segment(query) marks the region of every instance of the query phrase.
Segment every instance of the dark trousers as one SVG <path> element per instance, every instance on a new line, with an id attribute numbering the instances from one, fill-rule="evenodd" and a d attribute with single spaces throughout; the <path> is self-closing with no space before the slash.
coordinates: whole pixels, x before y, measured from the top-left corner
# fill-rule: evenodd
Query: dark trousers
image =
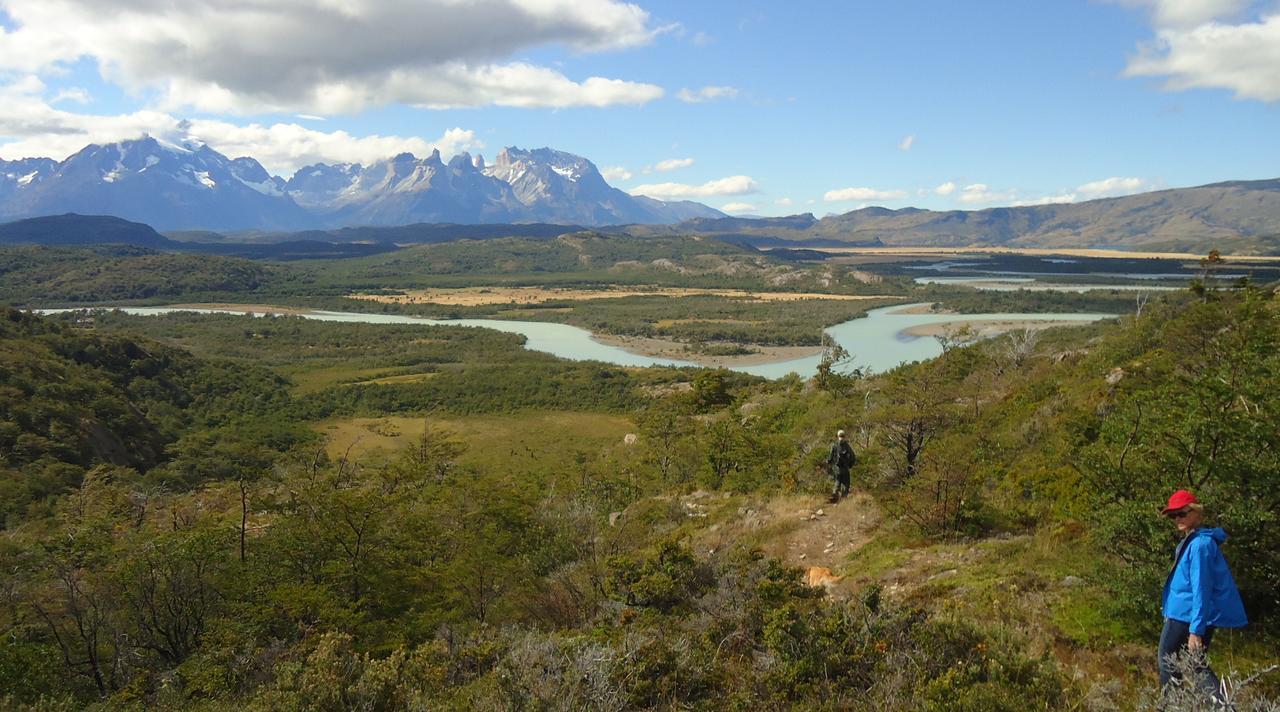
<path id="1" fill-rule="evenodd" d="M 1176 668 L 1174 659 L 1189 652 L 1187 646 L 1190 632 L 1188 623 L 1166 618 L 1159 645 L 1159 675 L 1161 687 L 1165 689 L 1172 681 L 1181 679 L 1182 675 Z M 1206 656 L 1209 645 L 1215 630 L 1211 625 L 1202 637 L 1203 648 L 1194 663 L 1195 683 L 1204 693 L 1216 699 L 1219 693 L 1219 682 L 1217 677 L 1208 666 Z"/>
<path id="2" fill-rule="evenodd" d="M 833 500 L 842 497 L 848 497 L 850 490 L 850 485 L 851 481 L 849 468 L 836 468 L 835 483 L 835 488 L 832 495 Z"/>

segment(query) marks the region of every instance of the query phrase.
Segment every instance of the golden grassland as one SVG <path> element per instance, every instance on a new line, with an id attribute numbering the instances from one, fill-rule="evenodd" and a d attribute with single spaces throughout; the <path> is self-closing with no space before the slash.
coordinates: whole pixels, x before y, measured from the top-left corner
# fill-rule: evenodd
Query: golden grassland
<path id="1" fill-rule="evenodd" d="M 737 289 L 677 288 L 625 289 L 584 289 L 549 287 L 493 287 L 435 288 L 412 290 L 393 295 L 353 294 L 351 298 L 384 303 L 415 304 L 431 304 L 449 306 L 480 306 L 498 304 L 539 304 L 549 302 L 612 299 L 641 296 L 689 297 L 696 296 L 716 296 L 766 302 L 787 302 L 813 299 L 855 301 L 883 298 L 878 296 L 825 294 L 826 293 L 757 291 Z"/>
<path id="2" fill-rule="evenodd" d="M 421 436 L 427 423 L 446 429 L 470 447 L 461 459 L 462 464 L 483 468 L 508 470 L 512 468 L 540 469 L 567 465 L 566 454 L 576 448 L 590 452 L 621 442 L 626 434 L 636 429 L 627 417 L 610 414 L 557 411 L 539 411 L 528 413 L 455 417 L 417 417 L 399 416 L 327 420 L 313 424 L 313 428 L 328 438 L 326 449 L 330 457 L 367 460 L 391 456 Z"/>
<path id="3" fill-rule="evenodd" d="M 817 247 L 821 252 L 844 255 L 929 257 L 963 255 L 1006 255 L 1083 257 L 1109 259 L 1155 259 L 1200 260 L 1206 255 L 1181 252 L 1149 252 L 1087 248 L 1033 248 L 981 247 Z M 1225 261 L 1269 262 L 1280 262 L 1280 256 L 1222 255 Z"/>

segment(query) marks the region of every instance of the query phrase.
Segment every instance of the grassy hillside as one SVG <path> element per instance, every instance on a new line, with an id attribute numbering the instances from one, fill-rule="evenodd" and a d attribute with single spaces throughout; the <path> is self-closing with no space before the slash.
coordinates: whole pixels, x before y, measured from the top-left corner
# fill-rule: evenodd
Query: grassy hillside
<path id="1" fill-rule="evenodd" d="M 51 246 L 96 245 L 116 244 L 155 249 L 173 249 L 178 244 L 161 235 L 147 225 L 110 216 L 66 214 L 62 215 L 31 218 L 0 224 L 0 245 L 14 245 L 25 244 Z"/>
<path id="2" fill-rule="evenodd" d="M 609 375 L 632 380 L 626 406 L 599 405 L 600 419 L 541 401 L 541 389 L 491 387 L 546 379 L 535 358 L 506 362 L 485 336 L 362 327 L 226 317 L 195 324 L 102 318 L 100 333 L 147 327 L 201 353 L 191 361 L 321 372 L 343 363 L 405 376 L 428 354 L 458 353 L 457 369 L 478 369 L 490 381 L 459 381 L 472 394 L 500 392 L 520 415 L 424 415 L 415 382 L 345 385 L 374 373 L 324 380 L 278 416 L 336 437 L 327 447 L 282 441 L 268 428 L 187 426 L 163 470 L 206 473 L 204 480 L 170 479 L 158 490 L 124 468 L 91 471 L 73 488 L 18 516 L 0 552 L 4 590 L 16 593 L 1 614 L 0 672 L 11 708 L 48 694 L 67 706 L 168 709 L 489 709 L 780 708 L 988 710 L 1134 708 L 1152 693 L 1158 593 L 1175 539 L 1157 509 L 1172 487 L 1193 486 L 1232 537 L 1225 547 L 1254 624 L 1214 639 L 1218 671 L 1248 674 L 1273 661 L 1277 638 L 1279 415 L 1269 397 L 1280 378 L 1276 302 L 1269 292 L 1172 294 L 1117 322 L 986 341 L 878 377 L 762 382 L 713 371 Z M 822 461 L 834 427 L 850 430 L 859 456 L 856 497 L 833 507 L 822 503 Z M 296 409 L 358 388 L 413 395 L 359 421 L 340 409 Z M 1238 708 L 1251 704 L 1280 691 L 1273 672 L 1252 682 Z M 802 566 L 832 568 L 830 586 L 804 586 Z M 67 329 L 28 319 L 19 343 Z M 608 370 L 584 365 L 580 375 L 598 388 Z M 393 449 L 362 449 L 361 430 Z M 110 344 L 115 336 L 74 333 L 78 339 Z M 452 377 L 434 365 L 425 383 Z M 487 373 L 475 358 L 509 365 Z"/>
<path id="3" fill-rule="evenodd" d="M 247 260 L 204 255 L 158 253 L 144 248 L 108 245 L 87 248 L 21 247 L 0 247 L 0 304 L 29 305 L 125 302 L 233 293 L 252 293 L 277 280 L 288 280 L 283 269 Z"/>
<path id="4" fill-rule="evenodd" d="M 814 221 L 811 215 L 760 220 L 690 221 L 673 229 L 694 234 L 802 241 L 872 244 L 878 241 L 890 246 L 991 246 L 1080 248 L 1091 247 L 1205 253 L 1212 249 L 1239 254 L 1277 254 L 1280 249 L 1280 180 L 1226 182 L 1190 188 L 1171 189 L 1121 197 L 1037 206 L 1001 207 L 972 211 L 934 211 L 915 208 L 893 209 L 870 207 Z M 670 228 L 634 227 L 634 234 L 666 234 Z"/>

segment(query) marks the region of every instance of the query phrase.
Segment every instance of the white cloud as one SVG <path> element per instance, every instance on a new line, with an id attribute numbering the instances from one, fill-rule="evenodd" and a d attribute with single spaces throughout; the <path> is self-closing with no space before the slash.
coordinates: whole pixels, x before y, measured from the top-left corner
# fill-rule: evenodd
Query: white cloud
<path id="1" fill-rule="evenodd" d="M 95 61 L 105 78 L 136 94 L 157 97 L 161 108 L 193 107 L 213 112 L 294 111 L 321 114 L 357 111 L 367 106 L 398 102 L 433 108 L 494 105 L 525 107 L 600 106 L 643 103 L 663 95 L 660 86 L 597 76 L 575 81 L 554 70 L 509 59 L 530 49 L 556 43 L 583 52 L 642 46 L 665 28 L 651 28 L 649 14 L 638 6 L 618 0 L 284 0 L 188 0 L 178 3 L 149 0 L 2 0 L 15 29 L 0 30 L 0 70 L 27 72 L 57 71 L 85 58 Z"/>
<path id="2" fill-rule="evenodd" d="M 745 195 L 758 192 L 759 188 L 756 182 L 750 176 L 738 175 L 715 180 L 699 185 L 676 183 L 649 184 L 638 186 L 630 190 L 631 194 L 642 195 L 660 199 L 677 199 Z"/>
<path id="3" fill-rule="evenodd" d="M 1161 27 L 1191 27 L 1215 20 L 1237 16 L 1251 5 L 1252 0 L 1119 0 L 1124 4 L 1132 6 L 1146 7 L 1150 9 L 1154 23 Z"/>
<path id="4" fill-rule="evenodd" d="M 1077 187 L 1076 191 L 1086 199 L 1121 196 L 1142 192 L 1151 189 L 1151 184 L 1145 179 L 1134 177 L 1110 177 L 1105 179 L 1090 182 Z"/>
<path id="5" fill-rule="evenodd" d="M 692 158 L 683 158 L 679 159 L 669 159 L 661 161 L 653 166 L 653 170 L 660 172 L 666 172 L 692 166 L 696 160 Z"/>
<path id="6" fill-rule="evenodd" d="M 297 118 L 304 120 L 311 121 L 316 121 L 321 122 L 327 120 L 326 117 L 316 115 L 301 113 L 296 115 Z"/>
<path id="7" fill-rule="evenodd" d="M 1089 182 L 1069 190 L 1064 190 L 1054 194 L 1032 198 L 1019 198 L 1017 190 L 994 190 L 985 184 L 972 184 L 963 188 L 958 198 L 963 203 L 975 205 L 987 205 L 999 203 L 1015 206 L 1037 206 L 1078 202 L 1078 201 L 1129 195 L 1153 189 L 1156 185 L 1145 179 L 1133 177 L 1110 177 L 1105 179 Z"/>
<path id="8" fill-rule="evenodd" d="M 881 190 L 863 187 L 853 187 L 828 191 L 824 194 L 823 199 L 828 202 L 851 201 L 890 201 L 903 199 L 907 197 L 907 192 L 900 190 Z"/>
<path id="9" fill-rule="evenodd" d="M 83 105 L 90 103 L 92 99 L 89 93 L 82 88 L 76 87 L 71 87 L 59 91 L 50 101 L 51 105 L 64 102 L 69 102 Z"/>
<path id="10" fill-rule="evenodd" d="M 724 205 L 720 208 L 723 212 L 730 213 L 747 213 L 757 211 L 757 207 L 753 204 L 742 202 L 732 202 Z"/>
<path id="11" fill-rule="evenodd" d="M 784 207 L 793 205 L 793 200 L 788 197 L 784 197 L 778 199 L 774 201 L 776 205 L 782 206 Z"/>
<path id="12" fill-rule="evenodd" d="M 601 169 L 602 176 L 609 182 L 620 181 L 629 181 L 634 175 L 625 168 L 620 166 L 614 166 Z"/>
<path id="13" fill-rule="evenodd" d="M 939 196 L 948 196 L 954 193 L 958 187 L 956 183 L 949 181 L 936 187 L 934 190 Z"/>
<path id="14" fill-rule="evenodd" d="M 356 137 L 344 131 L 322 132 L 297 125 L 280 123 L 269 126 L 254 124 L 239 126 L 221 121 L 197 120 L 185 123 L 188 135 L 204 141 L 216 150 L 230 156 L 248 155 L 257 159 L 272 172 L 287 174 L 302 166 L 317 162 L 349 162 L 366 164 L 405 152 L 425 156 L 437 148 L 445 157 L 483 148 L 474 131 L 456 127 L 445 130 L 437 139 L 427 140 L 417 137 L 383 136 L 376 135 Z"/>
<path id="15" fill-rule="evenodd" d="M 425 155 L 437 148 L 445 155 L 484 147 L 473 131 L 461 128 L 447 129 L 435 140 L 396 136 L 354 136 L 344 131 L 321 132 L 291 123 L 238 125 L 216 120 L 184 121 L 166 113 L 149 110 L 114 116 L 73 113 L 50 106 L 39 96 L 43 88 L 38 82 L 21 81 L 0 88 L 0 104 L 6 108 L 0 115 L 0 136 L 11 137 L 10 141 L 0 145 L 0 157 L 8 159 L 41 156 L 62 160 L 91 143 L 106 143 L 149 135 L 172 140 L 195 138 L 232 157 L 248 155 L 258 159 L 270 172 L 287 175 L 303 165 L 318 162 L 350 162 L 369 163 L 403 152 Z"/>
<path id="16" fill-rule="evenodd" d="M 1033 199 L 1019 200 L 1015 200 L 1008 204 L 1015 207 L 1028 206 L 1040 206 L 1065 203 L 1072 203 L 1078 201 L 1078 196 L 1073 193 L 1061 193 L 1061 194 L 1046 196 Z"/>
<path id="17" fill-rule="evenodd" d="M 1254 4 L 1248 0 L 1125 0 L 1127 4 L 1151 7 L 1156 36 L 1152 41 L 1140 45 L 1123 72 L 1126 76 L 1164 77 L 1169 90 L 1183 90 L 1197 88 L 1226 89 L 1234 92 L 1237 97 L 1271 102 L 1280 100 L 1280 11 L 1273 10 L 1246 21 L 1241 15 Z"/>
<path id="18" fill-rule="evenodd" d="M 729 99 L 736 98 L 740 93 L 738 89 L 730 86 L 707 86 L 695 91 L 683 87 L 676 95 L 678 99 L 687 103 L 702 103 L 719 99 Z"/>
<path id="19" fill-rule="evenodd" d="M 898 145 L 898 148 L 903 151 L 909 151 L 913 146 L 915 139 L 914 133 L 904 137 Z"/>
<path id="20" fill-rule="evenodd" d="M 975 183 L 962 188 L 958 197 L 960 202 L 970 205 L 985 205 L 1004 202 L 1010 202 L 1016 198 L 1016 191 L 1010 190 L 992 190 L 987 184 Z"/>

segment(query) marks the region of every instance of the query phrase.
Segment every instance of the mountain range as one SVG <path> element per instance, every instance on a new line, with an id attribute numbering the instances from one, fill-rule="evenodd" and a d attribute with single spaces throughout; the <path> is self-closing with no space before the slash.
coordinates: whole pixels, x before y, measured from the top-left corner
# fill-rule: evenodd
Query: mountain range
<path id="1" fill-rule="evenodd" d="M 147 224 L 160 230 L 295 230 L 361 226 L 393 226 L 414 223 L 513 223 L 536 222 L 597 226 L 620 224 L 668 224 L 697 217 L 723 217 L 723 213 L 694 202 L 665 202 L 628 194 L 609 185 L 588 159 L 552 149 L 523 150 L 513 147 L 502 150 L 492 166 L 464 152 L 445 163 L 437 150 L 424 159 L 406 153 L 371 164 L 316 164 L 299 169 L 289 180 L 269 174 L 257 160 L 247 157 L 231 159 L 201 142 L 171 143 L 149 137 L 103 145 L 90 145 L 61 162 L 42 157 L 0 162 L 0 221 L 67 213 L 111 215 Z"/>
<path id="2" fill-rule="evenodd" d="M 1280 253 L 1280 179 L 1250 181 L 1233 181 L 1073 203 L 993 208 L 973 211 L 870 207 L 819 219 L 810 213 L 774 218 L 694 218 L 672 226 L 632 226 L 627 229 L 634 235 L 689 234 L 715 237 L 758 246 L 801 244 L 806 246 L 867 245 L 956 247 L 963 246 L 996 246 L 1042 248 L 1101 248 L 1206 252 L 1209 248 L 1240 253 Z"/>
<path id="3" fill-rule="evenodd" d="M 417 242 L 523 232 L 515 226 L 528 226 L 539 236 L 588 227 L 635 235 L 676 234 L 706 235 L 759 246 L 796 243 L 817 247 L 842 244 L 947 246 L 1084 247 L 1193 251 L 1280 252 L 1280 179 L 1226 182 L 1074 203 L 945 211 L 870 207 L 819 219 L 811 214 L 772 218 L 730 217 L 697 202 L 665 202 L 628 194 L 609 185 L 590 160 L 554 149 L 503 149 L 492 164 L 464 152 L 445 163 L 437 150 L 424 159 L 406 153 L 368 165 L 319 163 L 302 168 L 287 180 L 270 174 L 253 157 L 230 159 L 198 141 L 176 144 L 149 138 L 88 147 L 63 161 L 34 158 L 0 162 L 0 222 L 67 213 L 110 215 L 146 224 L 168 233 L 186 230 L 253 232 L 270 240 Z M 183 240 L 202 242 L 225 239 L 211 232 Z"/>

